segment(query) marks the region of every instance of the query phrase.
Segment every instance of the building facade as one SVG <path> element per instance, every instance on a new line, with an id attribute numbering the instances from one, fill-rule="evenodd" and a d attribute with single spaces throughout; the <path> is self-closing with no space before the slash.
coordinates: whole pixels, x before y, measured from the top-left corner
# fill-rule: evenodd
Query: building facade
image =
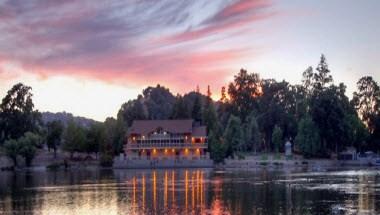
<path id="1" fill-rule="evenodd" d="M 199 126 L 194 124 L 193 120 L 135 120 L 129 130 L 127 140 L 124 146 L 125 158 L 134 160 L 139 159 L 151 160 L 180 159 L 208 159 L 209 157 L 207 151 L 208 146 L 206 128 L 205 126 Z"/>

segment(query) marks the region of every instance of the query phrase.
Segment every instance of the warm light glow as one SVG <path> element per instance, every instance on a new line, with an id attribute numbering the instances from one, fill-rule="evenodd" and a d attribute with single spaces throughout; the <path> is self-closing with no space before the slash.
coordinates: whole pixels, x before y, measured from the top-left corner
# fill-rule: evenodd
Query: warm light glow
<path id="1" fill-rule="evenodd" d="M 165 153 L 169 152 L 168 151 L 168 149 L 165 149 Z"/>
<path id="2" fill-rule="evenodd" d="M 153 149 L 153 150 L 154 155 L 157 151 L 156 149 Z"/>
<path id="3" fill-rule="evenodd" d="M 190 149 L 186 148 L 185 151 L 186 155 L 189 151 L 189 150 Z"/>
<path id="4" fill-rule="evenodd" d="M 172 149 L 172 152 L 175 153 L 175 149 Z"/>

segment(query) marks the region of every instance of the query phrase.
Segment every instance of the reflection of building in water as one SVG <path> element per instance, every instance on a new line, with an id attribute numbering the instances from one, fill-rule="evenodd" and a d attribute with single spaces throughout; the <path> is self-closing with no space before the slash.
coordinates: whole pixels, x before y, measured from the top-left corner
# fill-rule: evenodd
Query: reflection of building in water
<path id="1" fill-rule="evenodd" d="M 125 145 L 124 150 L 128 159 L 202 159 L 200 158 L 206 159 L 207 140 L 206 127 L 204 126 L 198 126 L 191 120 L 135 120 L 128 132 L 127 142 Z"/>
<path id="2" fill-rule="evenodd" d="M 183 172 L 171 171 L 154 171 L 147 173 L 135 174 L 132 179 L 128 179 L 128 183 L 132 188 L 132 192 L 130 192 L 130 200 L 132 207 L 132 214 L 137 212 L 137 214 L 143 213 L 148 214 L 174 214 L 179 211 L 187 213 L 190 212 L 198 214 L 203 212 L 205 209 L 205 195 L 204 172 L 200 170 L 195 170 L 193 171 L 187 170 Z M 178 208 L 182 205 L 185 208 Z"/>
<path id="3" fill-rule="evenodd" d="M 358 214 L 376 214 L 375 209 L 375 177 L 370 175 L 361 175 L 359 176 L 359 180 L 358 187 L 359 185 L 358 208 Z"/>

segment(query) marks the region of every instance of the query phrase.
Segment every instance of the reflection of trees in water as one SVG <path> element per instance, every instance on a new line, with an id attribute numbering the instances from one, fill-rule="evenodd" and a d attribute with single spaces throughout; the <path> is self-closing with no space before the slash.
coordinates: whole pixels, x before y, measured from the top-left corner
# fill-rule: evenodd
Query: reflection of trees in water
<path id="1" fill-rule="evenodd" d="M 340 204 L 357 209 L 359 214 L 375 214 L 378 206 L 376 199 L 376 176 L 368 175 L 353 177 L 334 178 L 330 176 L 306 177 L 308 181 L 303 181 L 304 177 L 296 177 L 291 174 L 286 174 L 263 170 L 252 172 L 215 172 L 204 170 L 190 169 L 188 170 L 145 170 L 95 171 L 47 172 L 19 173 L 3 172 L 0 178 L 0 211 L 34 211 L 38 213 L 55 213 L 66 214 L 94 213 L 111 215 L 116 214 L 240 214 L 252 214 L 256 215 L 265 214 L 330 214 L 332 204 Z M 332 183 L 354 184 L 352 189 L 360 194 L 348 194 L 329 189 L 321 190 L 298 189 L 299 182 L 312 186 L 324 185 Z"/>

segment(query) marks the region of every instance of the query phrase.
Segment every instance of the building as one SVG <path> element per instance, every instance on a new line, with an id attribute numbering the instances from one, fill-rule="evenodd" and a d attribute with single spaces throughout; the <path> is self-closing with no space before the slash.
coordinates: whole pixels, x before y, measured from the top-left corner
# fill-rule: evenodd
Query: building
<path id="1" fill-rule="evenodd" d="M 196 160 L 197 159 L 208 159 L 208 155 L 207 150 L 208 146 L 206 128 L 205 126 L 199 126 L 195 124 L 193 120 L 135 120 L 130 128 L 128 132 L 128 137 L 124 149 L 126 159 L 136 160 L 139 159 L 145 160 L 188 159 Z"/>

